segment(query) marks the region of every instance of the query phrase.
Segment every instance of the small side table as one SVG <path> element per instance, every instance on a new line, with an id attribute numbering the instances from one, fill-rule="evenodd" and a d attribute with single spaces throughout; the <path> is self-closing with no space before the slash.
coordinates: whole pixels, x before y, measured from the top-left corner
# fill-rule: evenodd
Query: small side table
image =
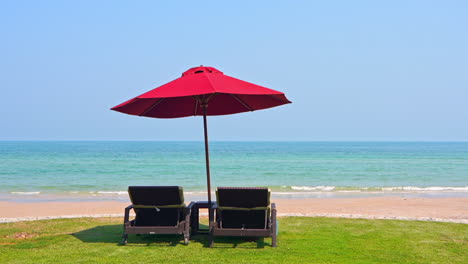
<path id="1" fill-rule="evenodd" d="M 211 207 L 209 202 L 207 201 L 196 201 L 192 203 L 191 217 L 190 221 L 191 221 L 190 227 L 191 225 L 191 234 L 193 235 L 202 233 L 206 234 L 209 233 L 209 228 L 207 229 L 200 229 L 199 226 L 199 209 L 202 208 L 207 208 L 209 213 L 209 223 L 212 223 L 214 218 L 214 210 L 212 209 L 215 204 L 214 200 L 211 203 Z"/>

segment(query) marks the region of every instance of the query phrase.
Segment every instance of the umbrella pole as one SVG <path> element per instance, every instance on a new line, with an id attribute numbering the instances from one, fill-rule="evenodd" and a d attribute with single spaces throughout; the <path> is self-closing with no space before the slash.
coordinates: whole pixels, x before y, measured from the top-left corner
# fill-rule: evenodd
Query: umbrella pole
<path id="1" fill-rule="evenodd" d="M 212 223 L 214 219 L 214 213 L 212 209 L 211 190 L 210 168 L 209 155 L 208 137 L 207 124 L 207 106 L 208 105 L 204 104 L 202 105 L 203 111 L 204 131 L 205 152 L 206 165 L 207 183 L 208 200 L 209 210 L 209 223 L 210 229 Z"/>

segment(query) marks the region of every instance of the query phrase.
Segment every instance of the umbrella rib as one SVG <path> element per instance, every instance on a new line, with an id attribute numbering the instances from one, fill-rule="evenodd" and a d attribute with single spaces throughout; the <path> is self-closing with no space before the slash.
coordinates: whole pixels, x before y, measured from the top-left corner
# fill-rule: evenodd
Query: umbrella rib
<path id="1" fill-rule="evenodd" d="M 205 102 L 206 100 L 206 104 L 208 104 L 208 102 L 217 94 L 215 93 L 211 93 L 213 94 L 208 94 L 210 95 L 206 98 Z"/>
<path id="2" fill-rule="evenodd" d="M 161 98 L 156 102 L 154 103 L 143 112 L 144 113 L 139 114 L 139 116 L 143 116 L 145 115 L 152 110 L 166 98 Z"/>
<path id="3" fill-rule="evenodd" d="M 250 111 L 254 111 L 253 110 L 248 104 L 241 100 L 238 96 L 233 94 L 228 94 L 234 98 L 247 109 Z"/>
<path id="4" fill-rule="evenodd" d="M 211 93 L 213 94 L 209 94 L 208 97 L 203 96 L 203 98 L 200 98 L 200 96 L 192 96 L 192 97 L 195 101 L 194 117 L 195 116 L 197 115 L 198 105 L 198 104 L 202 105 L 200 106 L 207 105 L 210 100 L 217 94 L 215 93 Z"/>

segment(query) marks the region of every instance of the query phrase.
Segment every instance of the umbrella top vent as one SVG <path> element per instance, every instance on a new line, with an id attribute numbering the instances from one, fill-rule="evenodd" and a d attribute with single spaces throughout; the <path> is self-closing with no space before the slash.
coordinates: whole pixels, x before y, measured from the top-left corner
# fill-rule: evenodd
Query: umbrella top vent
<path id="1" fill-rule="evenodd" d="M 224 73 L 220 71 L 213 67 L 201 66 L 197 67 L 194 67 L 186 71 L 182 74 L 182 76 L 186 76 L 191 74 L 208 73 L 218 73 L 222 74 Z"/>

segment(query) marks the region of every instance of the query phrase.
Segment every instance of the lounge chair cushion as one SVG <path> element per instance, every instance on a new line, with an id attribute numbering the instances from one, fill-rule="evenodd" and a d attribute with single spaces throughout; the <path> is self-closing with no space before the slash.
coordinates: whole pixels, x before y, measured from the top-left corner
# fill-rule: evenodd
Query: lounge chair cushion
<path id="1" fill-rule="evenodd" d="M 218 218 L 219 227 L 224 228 L 249 229 L 267 229 L 267 210 L 250 210 L 246 211 L 236 210 L 222 210 L 219 214 L 219 220 Z"/>
<path id="2" fill-rule="evenodd" d="M 268 188 L 244 187 L 217 187 L 217 203 L 219 208 L 258 208 L 267 208 L 270 203 L 270 192 Z"/>
<path id="3" fill-rule="evenodd" d="M 175 208 L 163 208 L 159 209 L 159 211 L 155 208 L 135 208 L 136 217 L 135 217 L 134 226 L 178 226 L 179 222 L 183 220 L 183 214 L 181 209 Z"/>
<path id="4" fill-rule="evenodd" d="M 128 189 L 129 194 L 132 204 L 143 207 L 145 206 L 176 207 L 182 207 L 184 204 L 183 191 L 181 187 L 177 186 L 129 186 Z"/>
<path id="5" fill-rule="evenodd" d="M 185 207 L 182 188 L 177 186 L 129 186 L 128 190 L 131 202 L 134 206 L 135 215 L 136 213 L 134 224 L 136 226 L 177 226 L 183 219 L 183 208 Z"/>

